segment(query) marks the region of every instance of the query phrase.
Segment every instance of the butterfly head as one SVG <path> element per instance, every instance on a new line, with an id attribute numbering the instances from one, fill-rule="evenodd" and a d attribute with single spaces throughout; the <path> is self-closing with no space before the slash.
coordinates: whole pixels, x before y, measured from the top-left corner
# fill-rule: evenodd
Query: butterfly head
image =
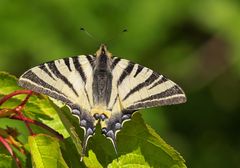
<path id="1" fill-rule="evenodd" d="M 96 53 L 96 57 L 103 56 L 103 55 L 108 57 L 111 58 L 112 56 L 112 55 L 107 49 L 107 48 L 105 44 L 101 44 L 99 49 L 98 49 Z"/>

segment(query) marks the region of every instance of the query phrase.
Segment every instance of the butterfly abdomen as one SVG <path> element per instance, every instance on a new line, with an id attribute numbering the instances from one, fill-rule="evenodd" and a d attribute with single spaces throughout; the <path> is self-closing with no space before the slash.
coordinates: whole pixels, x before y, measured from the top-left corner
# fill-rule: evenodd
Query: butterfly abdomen
<path id="1" fill-rule="evenodd" d="M 112 87 L 112 74 L 110 68 L 110 58 L 105 53 L 101 53 L 98 57 L 97 55 L 96 63 L 94 68 L 93 77 L 93 82 L 92 86 L 93 90 L 93 94 L 94 104 L 97 105 L 101 104 L 102 105 L 106 106 L 110 100 L 111 93 Z"/>

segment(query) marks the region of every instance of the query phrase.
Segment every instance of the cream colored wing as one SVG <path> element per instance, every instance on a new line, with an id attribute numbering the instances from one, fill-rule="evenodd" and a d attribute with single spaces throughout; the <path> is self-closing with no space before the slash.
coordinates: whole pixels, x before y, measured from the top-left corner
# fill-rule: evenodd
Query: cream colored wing
<path id="1" fill-rule="evenodd" d="M 38 93 L 46 94 L 47 95 L 63 102 L 70 108 L 73 115 L 79 119 L 80 127 L 84 129 L 83 150 L 83 156 L 86 149 L 88 139 L 94 134 L 95 128 L 95 120 L 90 112 L 93 105 L 92 85 L 93 77 L 93 70 L 95 57 L 88 55 L 83 55 L 81 56 L 71 57 L 57 60 L 45 63 L 35 67 L 29 70 L 22 75 L 17 83 L 24 88 L 32 90 Z"/>
<path id="2" fill-rule="evenodd" d="M 134 63 L 127 60 L 114 57 L 113 62 L 113 67 L 112 71 L 113 77 L 113 81 L 117 87 L 117 91 L 119 99 L 116 103 L 120 103 L 122 110 L 135 110 L 152 107 L 166 105 L 183 103 L 186 101 L 186 97 L 182 89 L 176 84 L 162 75 L 159 74 L 150 69 Z"/>
<path id="3" fill-rule="evenodd" d="M 57 60 L 48 62 L 35 67 L 31 69 L 26 72 L 20 77 L 18 82 L 20 86 L 35 91 L 35 92 L 45 94 L 53 98 L 60 100 L 70 106 L 75 105 L 79 106 L 87 110 L 90 110 L 92 103 L 92 95 L 91 90 L 92 77 L 93 69 L 91 64 L 94 60 L 94 56 L 89 56 L 81 55 L 83 56 L 71 57 Z"/>

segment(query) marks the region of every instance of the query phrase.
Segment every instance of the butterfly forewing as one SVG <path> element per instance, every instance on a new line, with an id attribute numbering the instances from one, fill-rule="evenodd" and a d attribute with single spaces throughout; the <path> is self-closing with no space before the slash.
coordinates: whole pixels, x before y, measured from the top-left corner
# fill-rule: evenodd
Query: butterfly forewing
<path id="1" fill-rule="evenodd" d="M 115 82 L 118 87 L 118 92 L 120 99 L 122 105 L 124 109 L 131 110 L 135 110 L 157 106 L 175 104 L 182 103 L 186 101 L 185 95 L 182 89 L 176 84 L 162 75 L 159 74 L 150 69 L 134 63 L 124 59 L 120 59 L 114 68 L 113 71 L 116 77 Z"/>
<path id="2" fill-rule="evenodd" d="M 45 94 L 49 96 L 60 100 L 69 105 L 72 104 L 76 104 L 85 109 L 90 110 L 92 99 L 91 87 L 92 77 L 92 70 L 91 61 L 96 57 L 81 55 L 83 56 L 72 57 L 48 62 L 35 67 L 29 70 L 22 75 L 19 80 L 19 85 L 32 90 L 36 92 Z"/>

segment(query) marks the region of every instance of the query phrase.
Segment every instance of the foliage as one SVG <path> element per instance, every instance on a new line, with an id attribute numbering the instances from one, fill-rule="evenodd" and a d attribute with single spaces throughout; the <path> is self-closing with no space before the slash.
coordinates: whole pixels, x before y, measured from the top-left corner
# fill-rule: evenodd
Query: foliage
<path id="1" fill-rule="evenodd" d="M 46 98 L 39 95 L 33 95 L 26 104 L 23 115 L 27 114 L 32 111 L 35 107 L 32 106 L 33 103 L 39 110 L 44 111 L 44 116 L 37 113 L 32 113 L 33 117 L 40 121 L 51 120 L 51 122 L 45 122 L 57 131 L 65 134 L 65 138 L 62 142 L 53 135 L 50 129 L 43 131 L 44 134 L 40 133 L 42 129 L 35 127 L 33 129 L 37 134 L 31 132 L 31 128 L 29 127 L 31 135 L 27 135 L 29 140 L 23 143 L 18 140 L 18 135 L 17 131 L 21 133 L 16 123 L 15 127 L 15 134 L 4 128 L 0 135 L 2 137 L 6 140 L 11 136 L 13 140 L 6 142 L 17 148 L 21 149 L 23 159 L 20 160 L 24 165 L 28 164 L 27 160 L 31 159 L 32 166 L 37 168 L 56 167 L 62 168 L 83 166 L 95 168 L 98 167 L 108 167 L 110 168 L 127 166 L 128 167 L 177 167 L 182 168 L 186 167 L 183 159 L 180 154 L 164 141 L 160 137 L 151 127 L 145 124 L 140 114 L 136 113 L 133 117 L 131 122 L 127 122 L 124 126 L 123 130 L 119 133 L 117 141 L 120 157 L 116 159 L 111 143 L 100 134 L 99 127 L 96 135 L 90 140 L 88 156 L 84 157 L 83 163 L 77 161 L 80 157 L 82 148 L 81 145 L 81 140 L 83 133 L 79 126 L 78 120 L 72 116 L 68 108 L 64 106 L 60 108 Z M 13 76 L 3 72 L 0 72 L 0 79 L 1 83 L 0 88 L 2 100 L 12 91 L 11 89 L 21 89 L 16 86 L 16 78 Z M 0 154 L 2 158 L 0 164 L 5 166 L 9 165 L 12 161 L 11 157 L 5 152 Z M 5 102 L 12 101 L 12 103 L 6 104 L 9 106 L 4 106 L 5 112 L 1 108 L 1 113 L 6 112 L 6 109 L 17 109 L 13 107 L 18 105 L 11 99 L 15 99 L 21 101 L 21 97 L 9 99 Z M 55 123 L 60 123 L 60 119 L 55 117 L 51 118 L 52 115 L 58 115 L 59 115 L 65 127 L 65 129 L 62 125 L 57 127 Z M 13 119 L 18 114 L 16 111 L 16 114 L 2 115 L 2 117 L 8 117 Z M 19 118 L 23 121 L 29 121 L 27 119 Z M 18 153 L 16 153 L 17 157 L 12 157 L 18 160 Z M 67 140 L 70 134 L 71 141 Z M 17 146 L 11 142 L 16 141 Z M 21 148 L 26 145 L 28 149 Z M 73 155 L 72 148 L 77 157 Z M 8 130 L 11 126 L 11 124 L 5 124 L 9 126 Z M 69 161 L 70 156 L 74 158 Z M 48 101 L 48 106 L 45 105 Z"/>
<path id="2" fill-rule="evenodd" d="M 46 135 L 43 135 L 39 134 L 35 136 L 29 136 L 28 140 L 31 153 L 32 157 L 33 167 L 39 168 L 54 167 L 64 168 L 68 168 L 67 164 L 65 162 L 62 157 L 59 143 L 57 139 L 55 138 L 50 137 Z"/>
<path id="3" fill-rule="evenodd" d="M 210 168 L 214 167 L 223 168 L 227 167 L 232 168 L 239 167 L 240 153 L 240 136 L 239 132 L 240 112 L 240 49 L 239 45 L 240 37 L 240 0 L 204 0 L 200 1 L 184 0 L 180 1 L 172 0 L 132 0 L 126 1 L 100 0 L 96 1 L 82 0 L 25 1 L 18 1 L 0 0 L 0 7 L 0 69 L 18 76 L 31 67 L 55 59 L 82 54 L 93 54 L 99 46 L 100 42 L 106 43 L 109 50 L 115 55 L 141 64 L 165 75 L 179 84 L 186 92 L 189 102 L 181 105 L 144 110 L 140 111 L 146 123 L 150 125 L 170 144 L 174 146 L 184 157 L 188 167 L 201 168 Z M 37 117 L 35 118 L 49 125 L 55 123 L 52 127 L 63 134 L 65 147 L 70 148 L 77 154 L 66 129 L 59 129 L 62 125 L 57 115 L 44 115 L 45 111 L 39 110 L 35 105 L 35 109 L 29 110 L 25 115 L 34 118 L 35 114 L 54 117 L 54 121 Z M 6 124 L 16 125 L 20 131 L 19 140 L 27 142 L 28 131 L 23 123 L 15 120 L 1 119 L 0 125 L 3 129 Z M 80 27 L 84 27 L 96 40 L 90 38 L 80 31 Z M 73 163 L 80 161 L 71 157 L 67 159 Z M 119 33 L 125 28 L 129 29 L 127 33 Z M 63 157 L 67 158 L 68 154 L 63 150 Z M 17 104 L 23 99 L 19 99 L 12 103 Z M 13 97 L 9 103 L 17 98 Z M 57 114 L 53 109 L 53 114 Z"/>

